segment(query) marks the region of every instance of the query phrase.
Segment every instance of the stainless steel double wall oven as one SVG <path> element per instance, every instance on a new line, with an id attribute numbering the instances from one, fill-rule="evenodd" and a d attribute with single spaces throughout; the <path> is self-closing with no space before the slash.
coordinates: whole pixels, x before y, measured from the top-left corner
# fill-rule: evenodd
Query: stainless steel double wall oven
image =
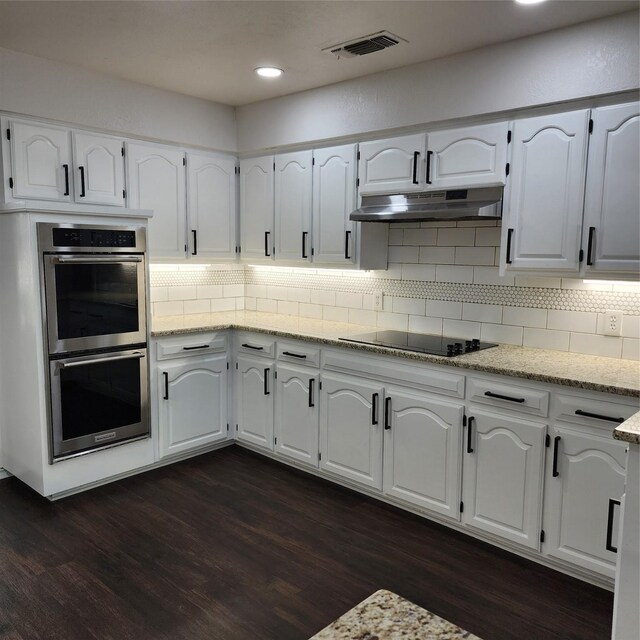
<path id="1" fill-rule="evenodd" d="M 146 281 L 145 251 L 146 247 L 145 228 L 140 226 L 104 226 L 75 224 L 39 223 L 37 228 L 41 269 L 41 285 L 45 334 L 47 346 L 50 399 L 50 462 L 149 435 Z"/>

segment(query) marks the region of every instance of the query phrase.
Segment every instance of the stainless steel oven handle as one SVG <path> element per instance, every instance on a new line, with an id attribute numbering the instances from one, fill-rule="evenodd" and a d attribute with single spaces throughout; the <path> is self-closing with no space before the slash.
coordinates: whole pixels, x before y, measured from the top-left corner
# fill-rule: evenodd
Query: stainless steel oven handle
<path id="1" fill-rule="evenodd" d="M 65 369 L 88 365 L 122 360 L 135 359 L 139 359 L 145 357 L 145 354 L 139 352 L 135 352 L 131 354 L 111 357 L 98 358 L 89 360 L 78 361 L 67 363 L 59 362 L 58 365 L 59 369 Z"/>
<path id="2" fill-rule="evenodd" d="M 143 256 L 128 256 L 126 257 L 114 255 L 110 255 L 108 256 L 54 256 L 51 261 L 55 264 L 74 263 L 76 264 L 81 263 L 89 264 L 94 263 L 129 263 L 127 262 L 139 263 L 143 261 Z"/>

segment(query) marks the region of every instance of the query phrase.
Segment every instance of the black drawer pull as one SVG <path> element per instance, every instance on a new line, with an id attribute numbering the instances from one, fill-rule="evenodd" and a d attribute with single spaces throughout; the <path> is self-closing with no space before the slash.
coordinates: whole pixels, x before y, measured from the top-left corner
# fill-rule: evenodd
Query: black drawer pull
<path id="1" fill-rule="evenodd" d="M 203 345 L 191 346 L 187 347 L 183 347 L 183 350 L 187 351 L 194 350 L 209 348 L 210 346 L 209 344 L 205 344 Z"/>
<path id="2" fill-rule="evenodd" d="M 614 506 L 617 505 L 619 506 L 621 503 L 619 500 L 609 499 L 608 508 L 607 526 L 606 539 L 606 550 L 616 553 L 618 549 L 612 545 L 613 524 L 614 510 Z"/>
<path id="3" fill-rule="evenodd" d="M 372 396 L 372 412 L 371 421 L 372 425 L 378 425 L 378 404 L 379 394 L 375 392 Z"/>
<path id="4" fill-rule="evenodd" d="M 82 165 L 79 168 L 80 175 L 81 187 L 80 197 L 84 197 L 86 196 L 85 183 L 85 169 Z"/>
<path id="5" fill-rule="evenodd" d="M 301 359 L 306 359 L 308 355 L 303 354 L 299 354 L 287 351 L 283 351 L 281 355 L 289 356 Z"/>
<path id="6" fill-rule="evenodd" d="M 63 164 L 64 175 L 65 183 L 65 191 L 63 194 L 64 196 L 68 196 L 70 192 L 69 189 L 69 165 L 67 164 Z"/>
<path id="7" fill-rule="evenodd" d="M 426 184 L 432 184 L 431 175 L 431 160 L 433 153 L 432 151 L 427 151 L 426 172 L 426 181 L 425 179 Z"/>
<path id="8" fill-rule="evenodd" d="M 514 229 L 509 228 L 507 234 L 507 240 L 506 257 L 505 261 L 507 265 L 512 263 L 511 252 L 512 240 Z"/>
<path id="9" fill-rule="evenodd" d="M 504 395 L 496 393 L 490 391 L 486 391 L 484 394 L 485 396 L 513 402 L 518 403 L 525 403 L 526 399 L 524 398 L 518 398 Z"/>
<path id="10" fill-rule="evenodd" d="M 391 417 L 391 397 L 387 397 L 385 400 L 384 426 L 384 430 L 391 430 L 391 425 L 390 421 Z"/>
<path id="11" fill-rule="evenodd" d="M 345 259 L 347 260 L 351 259 L 350 250 L 350 246 L 351 232 L 352 231 L 348 230 L 345 233 Z"/>
<path id="12" fill-rule="evenodd" d="M 625 418 L 608 416 L 589 412 L 578 409 L 575 411 L 575 415 L 587 417 L 613 422 L 619 424 L 625 421 Z"/>
<path id="13" fill-rule="evenodd" d="M 472 446 L 472 429 L 473 423 L 475 419 L 472 415 L 468 420 L 467 443 L 467 453 L 473 453 L 474 451 L 473 447 Z"/>
<path id="14" fill-rule="evenodd" d="M 304 231 L 306 232 L 302 232 L 302 258 L 304 259 L 308 258 L 307 251 L 307 240 L 308 232 Z"/>
<path id="15" fill-rule="evenodd" d="M 420 155 L 420 151 L 415 151 L 413 155 L 413 166 L 412 183 L 415 184 L 419 184 L 419 182 L 417 178 L 417 171 L 418 159 Z"/>
<path id="16" fill-rule="evenodd" d="M 557 477 L 560 475 L 558 469 L 558 456 L 559 444 L 561 440 L 561 436 L 556 436 L 554 439 L 553 460 L 552 469 L 552 476 Z"/>
<path id="17" fill-rule="evenodd" d="M 310 380 L 309 378 L 308 397 L 308 405 L 311 409 L 315 406 L 314 393 L 314 388 L 315 380 L 316 379 L 312 378 Z"/>
<path id="18" fill-rule="evenodd" d="M 264 251 L 265 257 L 269 257 L 272 255 L 269 251 L 269 247 L 270 231 L 265 231 L 264 238 Z"/>
<path id="19" fill-rule="evenodd" d="M 262 346 L 256 346 L 245 343 L 244 342 L 241 346 L 245 348 L 248 348 L 253 350 L 260 351 L 264 350 L 264 347 Z"/>
<path id="20" fill-rule="evenodd" d="M 197 230 L 192 230 L 193 242 L 193 250 L 192 255 L 197 255 Z"/>
<path id="21" fill-rule="evenodd" d="M 270 395 L 268 381 L 270 370 L 270 368 L 265 368 L 264 371 L 264 395 Z"/>
<path id="22" fill-rule="evenodd" d="M 168 372 L 163 372 L 164 380 L 164 394 L 163 399 L 168 400 L 169 398 L 169 379 Z"/>
<path id="23" fill-rule="evenodd" d="M 594 262 L 593 261 L 593 255 L 594 237 L 596 229 L 595 227 L 589 227 L 588 239 L 587 258 L 586 262 L 588 266 L 593 266 Z"/>

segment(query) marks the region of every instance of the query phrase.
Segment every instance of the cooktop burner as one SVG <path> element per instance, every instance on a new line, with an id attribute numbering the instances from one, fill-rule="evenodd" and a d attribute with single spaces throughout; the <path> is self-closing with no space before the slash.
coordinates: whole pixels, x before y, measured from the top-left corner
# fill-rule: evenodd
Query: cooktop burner
<path id="1" fill-rule="evenodd" d="M 340 340 L 376 345 L 442 356 L 451 357 L 497 346 L 497 344 L 482 342 L 477 339 L 469 340 L 444 336 L 413 333 L 391 330 L 385 330 L 347 337 Z"/>

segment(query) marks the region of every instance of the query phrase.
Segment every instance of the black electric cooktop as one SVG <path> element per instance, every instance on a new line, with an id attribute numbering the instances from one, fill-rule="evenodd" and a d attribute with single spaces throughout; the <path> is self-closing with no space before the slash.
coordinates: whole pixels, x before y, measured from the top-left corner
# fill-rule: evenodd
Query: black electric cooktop
<path id="1" fill-rule="evenodd" d="M 497 346 L 497 344 L 482 342 L 477 339 L 469 340 L 444 336 L 414 333 L 391 330 L 385 330 L 347 337 L 340 340 L 376 345 L 442 356 L 451 357 Z"/>

